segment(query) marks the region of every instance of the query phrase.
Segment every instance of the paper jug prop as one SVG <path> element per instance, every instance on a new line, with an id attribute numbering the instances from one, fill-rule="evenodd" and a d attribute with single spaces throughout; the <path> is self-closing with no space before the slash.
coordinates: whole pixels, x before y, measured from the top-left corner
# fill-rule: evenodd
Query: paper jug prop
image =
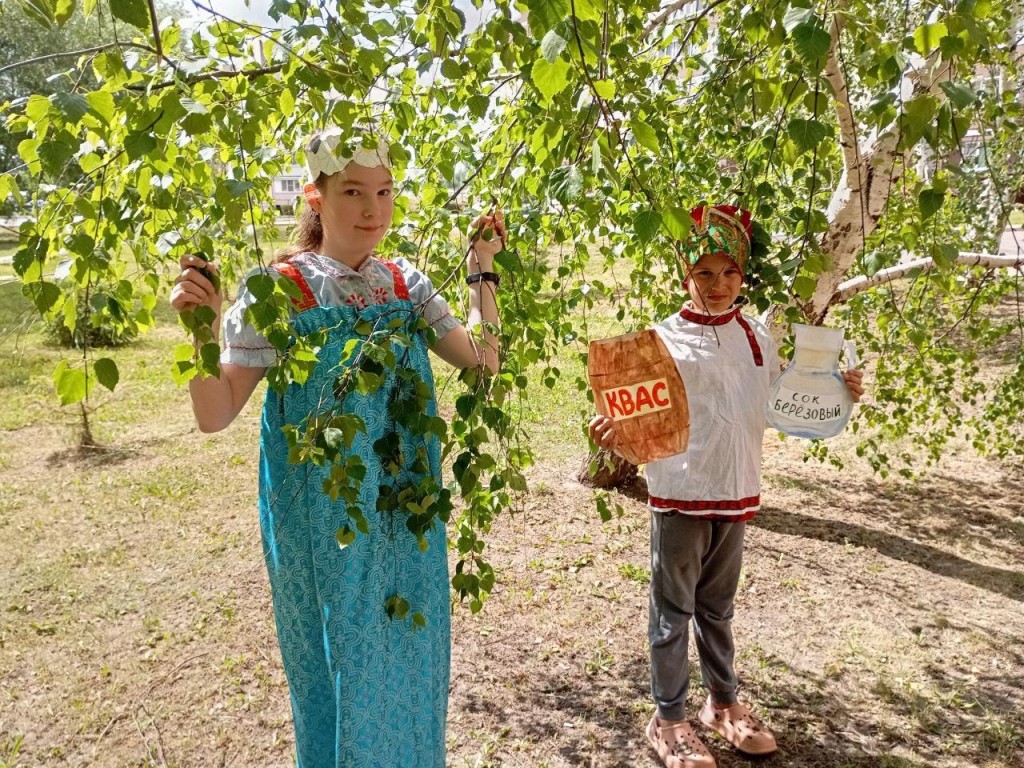
<path id="1" fill-rule="evenodd" d="M 838 359 L 843 346 L 844 333 L 843 329 L 793 324 L 795 337 L 793 362 L 770 388 L 766 409 L 768 422 L 778 430 L 792 436 L 815 439 L 832 437 L 841 432 L 850 418 L 853 403 L 847 387 L 839 371 Z M 856 367 L 855 354 L 852 344 L 846 343 L 848 367 Z"/>
<path id="2" fill-rule="evenodd" d="M 588 368 L 589 380 L 594 393 L 597 413 L 613 418 L 619 440 L 618 453 L 635 465 L 685 452 L 689 435 L 689 412 L 685 389 L 677 368 L 664 343 L 654 330 L 646 331 L 590 342 Z"/>

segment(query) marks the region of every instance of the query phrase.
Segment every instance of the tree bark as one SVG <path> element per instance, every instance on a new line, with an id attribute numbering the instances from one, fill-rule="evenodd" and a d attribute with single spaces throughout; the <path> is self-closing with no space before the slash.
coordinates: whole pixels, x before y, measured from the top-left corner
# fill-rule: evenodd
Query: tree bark
<path id="1" fill-rule="evenodd" d="M 890 268 L 882 270 L 870 276 L 864 275 L 847 280 L 839 285 L 830 303 L 841 303 L 853 296 L 871 288 L 900 278 L 915 270 L 923 273 L 936 267 L 933 258 L 927 257 L 902 263 Z M 1024 255 L 1019 254 L 1016 256 L 961 252 L 954 263 L 959 266 L 983 266 L 991 269 L 1006 268 L 1024 269 Z"/>
<path id="2" fill-rule="evenodd" d="M 638 467 L 615 454 L 605 450 L 600 450 L 595 454 L 591 454 L 585 457 L 577 473 L 577 480 L 585 486 L 604 489 L 618 487 L 635 478 L 638 473 Z M 598 462 L 595 474 L 591 474 L 591 466 L 594 461 Z"/>
<path id="3" fill-rule="evenodd" d="M 831 43 L 824 73 L 833 90 L 844 165 L 839 182 L 831 197 L 826 214 L 830 224 L 821 241 L 821 249 L 830 267 L 818 277 L 815 291 L 809 300 L 799 306 L 809 321 L 816 324 L 823 322 L 840 285 L 860 254 L 866 239 L 875 229 L 905 169 L 908 156 L 898 149 L 900 134 L 895 128 L 882 133 L 874 132 L 863 140 L 858 134 L 856 117 L 850 104 L 841 51 L 842 16 L 834 12 L 830 29 Z M 950 75 L 949 63 L 938 63 L 938 56 L 933 55 L 919 67 L 908 72 L 902 80 L 900 97 L 905 101 L 929 91 L 944 99 L 939 84 Z M 768 312 L 768 325 L 778 341 L 785 335 L 786 324 L 780 322 L 787 308 L 783 305 L 775 305 Z"/>

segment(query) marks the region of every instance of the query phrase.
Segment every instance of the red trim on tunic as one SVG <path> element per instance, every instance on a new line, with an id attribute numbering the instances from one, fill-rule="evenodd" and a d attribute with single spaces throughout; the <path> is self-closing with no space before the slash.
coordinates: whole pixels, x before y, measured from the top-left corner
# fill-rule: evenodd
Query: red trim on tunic
<path id="1" fill-rule="evenodd" d="M 392 273 L 394 280 L 394 291 L 397 299 L 409 300 L 410 296 L 405 279 L 400 269 L 395 263 L 388 261 L 381 261 Z"/>
<path id="2" fill-rule="evenodd" d="M 683 500 L 665 499 L 649 495 L 649 506 L 660 509 L 672 509 L 684 512 L 723 511 L 740 511 L 752 507 L 761 505 L 759 495 L 737 500 Z M 733 519 L 737 516 L 725 516 Z"/>
<path id="3" fill-rule="evenodd" d="M 755 366 L 759 367 L 763 367 L 763 356 L 753 330 L 745 318 L 741 314 L 736 317 L 738 323 L 743 327 L 754 359 Z"/>
<path id="4" fill-rule="evenodd" d="M 302 297 L 301 299 L 291 298 L 297 312 L 300 312 L 317 307 L 318 303 L 310 287 L 298 268 L 294 265 L 287 262 L 281 262 L 272 266 L 282 275 L 289 279 L 299 287 Z"/>
<path id="5" fill-rule="evenodd" d="M 694 519 L 706 521 L 735 523 L 746 522 L 754 518 L 757 514 L 757 510 L 752 510 L 738 515 L 710 514 L 692 514 L 674 511 L 659 513 L 668 516 L 682 516 Z"/>
<path id="6" fill-rule="evenodd" d="M 717 326 L 726 324 L 740 313 L 741 307 L 738 306 L 728 312 L 718 315 L 712 315 L 695 311 L 689 308 L 684 306 L 679 314 L 686 320 L 702 325 Z"/>

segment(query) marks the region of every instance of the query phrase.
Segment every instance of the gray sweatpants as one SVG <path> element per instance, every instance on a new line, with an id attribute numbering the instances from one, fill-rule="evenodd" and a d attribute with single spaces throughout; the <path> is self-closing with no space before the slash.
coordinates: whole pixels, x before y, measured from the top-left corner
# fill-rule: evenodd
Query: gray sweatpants
<path id="1" fill-rule="evenodd" d="M 688 626 L 692 617 L 704 685 L 716 703 L 728 704 L 736 701 L 738 681 L 734 669 L 734 644 L 731 628 L 734 600 L 740 574 L 745 523 L 722 522 L 697 519 L 678 513 L 651 512 L 651 574 L 649 631 L 652 690 L 659 717 L 666 720 L 683 720 L 689 679 Z"/>

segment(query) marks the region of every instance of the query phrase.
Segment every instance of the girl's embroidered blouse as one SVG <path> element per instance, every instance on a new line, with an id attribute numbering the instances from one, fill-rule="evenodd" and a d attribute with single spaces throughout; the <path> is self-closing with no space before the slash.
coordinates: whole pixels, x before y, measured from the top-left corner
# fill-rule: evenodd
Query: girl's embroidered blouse
<path id="1" fill-rule="evenodd" d="M 357 270 L 327 257 L 308 252 L 290 258 L 289 262 L 299 269 L 320 306 L 352 306 L 359 309 L 396 300 L 394 275 L 382 261 L 371 255 Z M 244 320 L 244 312 L 256 299 L 246 287 L 245 279 L 261 270 L 255 269 L 245 276 L 235 301 L 223 316 L 224 342 L 220 362 L 248 367 L 269 367 L 277 360 L 277 353 L 269 341 Z M 438 339 L 461 324 L 453 315 L 447 303 L 440 295 L 435 295 L 431 281 L 403 257 L 394 260 L 405 280 L 411 303 L 420 307 L 424 317 L 434 330 Z"/>

